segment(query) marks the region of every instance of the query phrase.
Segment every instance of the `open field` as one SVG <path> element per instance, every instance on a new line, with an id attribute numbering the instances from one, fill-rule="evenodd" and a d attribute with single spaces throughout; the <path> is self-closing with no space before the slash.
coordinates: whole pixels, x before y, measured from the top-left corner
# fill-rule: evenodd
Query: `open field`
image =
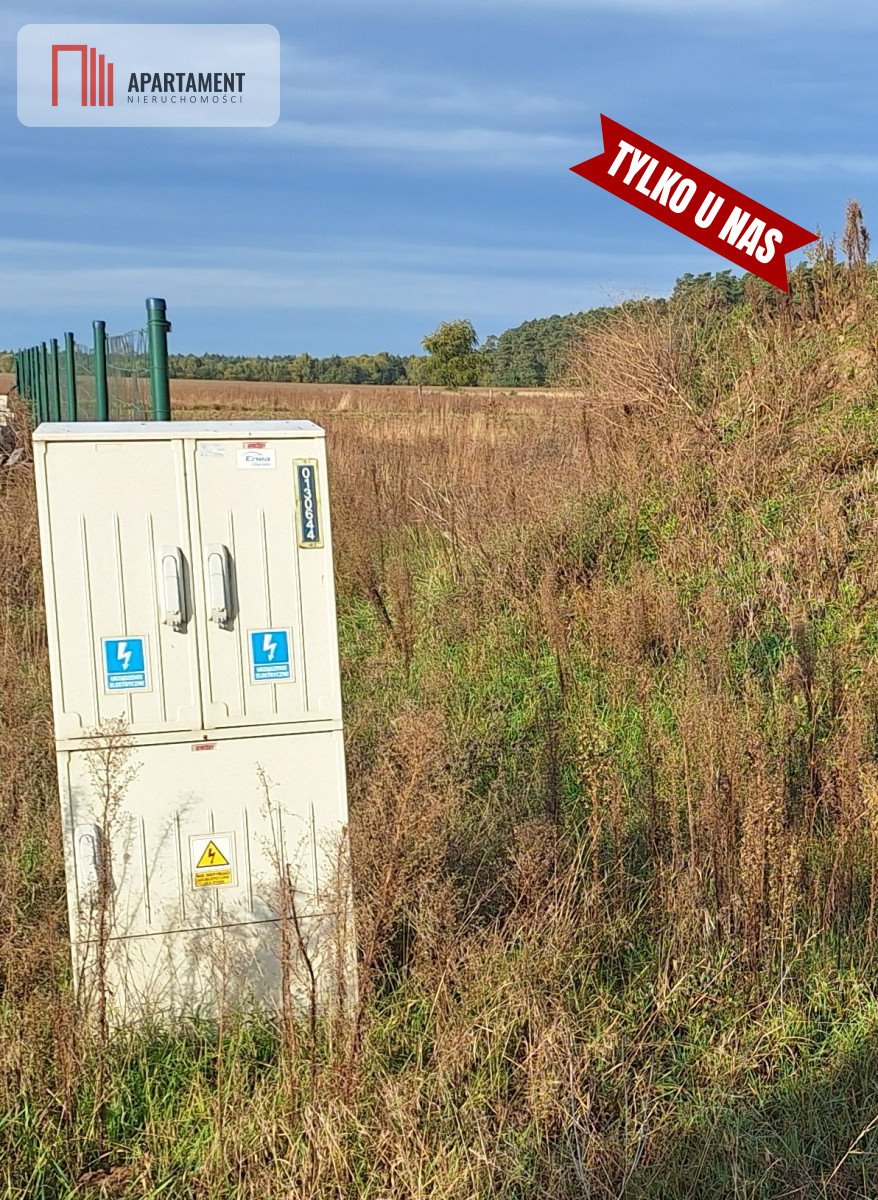
<path id="1" fill-rule="evenodd" d="M 434 394 L 423 390 L 174 381 L 177 418 L 312 417 L 328 429 L 363 994 L 350 1020 L 284 1037 L 266 1016 L 228 1013 L 221 1024 L 131 1032 L 104 1044 L 87 1034 L 71 1001 L 32 480 L 26 467 L 0 477 L 0 1195 L 48 1200 L 68 1196 L 410 1200 L 747 1198 L 875 1197 L 878 1192 L 878 502 L 878 307 L 865 282 L 831 277 L 804 300 L 726 320 L 711 311 L 642 313 L 598 336 L 582 355 L 580 391 L 561 394 Z"/>
<path id="2" fill-rule="evenodd" d="M 579 395 L 574 390 L 475 388 L 454 390 L 426 387 L 244 382 L 217 380 L 171 380 L 172 405 L 175 415 L 189 419 L 224 419 L 230 411 L 242 419 L 251 413 L 279 419 L 294 411 L 320 422 L 327 416 L 347 414 L 352 417 L 425 419 L 433 414 L 468 414 L 506 419 L 522 416 L 534 417 L 568 407 Z"/>

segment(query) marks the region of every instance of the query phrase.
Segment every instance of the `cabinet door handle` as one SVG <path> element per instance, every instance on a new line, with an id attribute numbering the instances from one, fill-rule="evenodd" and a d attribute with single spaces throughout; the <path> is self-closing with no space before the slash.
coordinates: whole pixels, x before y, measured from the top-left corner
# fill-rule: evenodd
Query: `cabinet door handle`
<path id="1" fill-rule="evenodd" d="M 95 824 L 85 824 L 74 827 L 74 851 L 77 870 L 80 898 L 84 900 L 95 898 L 98 888 L 102 845 L 100 828 Z"/>
<path id="2" fill-rule="evenodd" d="M 210 620 L 222 626 L 228 624 L 232 618 L 230 579 L 230 555 L 227 547 L 220 544 L 212 544 L 207 547 L 207 561 L 208 593 L 211 612 Z"/>
<path id="3" fill-rule="evenodd" d="M 186 612 L 182 550 L 178 547 L 162 546 L 159 552 L 160 581 L 163 612 L 162 622 L 178 631 L 186 624 Z"/>

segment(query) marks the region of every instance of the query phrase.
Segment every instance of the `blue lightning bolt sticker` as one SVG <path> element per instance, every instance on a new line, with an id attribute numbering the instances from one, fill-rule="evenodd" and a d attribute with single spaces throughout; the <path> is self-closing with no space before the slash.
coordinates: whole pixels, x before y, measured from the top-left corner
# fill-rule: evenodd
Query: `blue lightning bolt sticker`
<path id="1" fill-rule="evenodd" d="M 274 683 L 292 680 L 293 676 L 290 649 L 291 636 L 288 628 L 250 631 L 251 669 L 251 682 L 256 683 L 268 682 Z"/>
<path id="2" fill-rule="evenodd" d="M 148 689 L 146 642 L 146 636 L 135 636 L 131 637 L 115 637 L 102 639 L 104 677 L 104 688 L 108 692 L 144 690 Z"/>

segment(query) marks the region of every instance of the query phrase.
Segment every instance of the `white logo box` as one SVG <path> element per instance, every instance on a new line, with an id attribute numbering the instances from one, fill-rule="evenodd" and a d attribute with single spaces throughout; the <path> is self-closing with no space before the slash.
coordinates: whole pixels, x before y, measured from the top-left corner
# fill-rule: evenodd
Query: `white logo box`
<path id="1" fill-rule="evenodd" d="M 264 24 L 78 24 L 26 24 L 18 34 L 18 117 L 25 126 L 139 127 L 150 128 L 272 126 L 280 114 L 280 36 L 275 26 Z"/>

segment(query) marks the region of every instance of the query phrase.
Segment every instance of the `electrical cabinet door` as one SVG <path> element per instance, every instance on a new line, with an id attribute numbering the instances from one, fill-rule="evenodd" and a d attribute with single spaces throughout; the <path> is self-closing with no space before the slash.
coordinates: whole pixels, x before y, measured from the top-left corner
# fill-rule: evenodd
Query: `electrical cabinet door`
<path id="1" fill-rule="evenodd" d="M 117 981 L 159 1004 L 164 988 L 178 1006 L 200 1003 L 206 968 L 198 948 L 208 944 L 201 935 L 250 926 L 260 955 L 271 958 L 273 942 L 259 946 L 260 931 L 278 920 L 282 882 L 287 881 L 297 916 L 310 926 L 338 908 L 345 894 L 343 838 L 347 818 L 343 734 L 339 731 L 224 738 L 215 742 L 175 742 L 159 745 L 122 746 L 109 740 L 107 747 L 59 753 L 62 816 L 68 859 L 68 900 L 74 939 L 81 959 L 96 939 L 101 862 L 107 863 L 109 886 L 109 936 L 115 948 L 127 942 L 138 977 Z M 100 778 L 106 773 L 116 781 L 109 803 Z M 314 953 L 320 950 L 314 930 Z"/>
<path id="2" fill-rule="evenodd" d="M 197 644 L 193 629 L 190 534 L 183 448 L 179 441 L 157 439 L 153 441 L 34 441 L 41 506 L 42 544 L 56 737 L 63 740 L 86 739 L 97 726 L 122 718 L 133 736 L 198 729 L 202 723 Z"/>
<path id="3" fill-rule="evenodd" d="M 205 729 L 341 720 L 335 604 L 323 438 L 268 438 L 260 441 L 206 440 L 190 443 L 192 542 L 197 561 L 195 586 L 202 665 L 202 700 Z"/>

